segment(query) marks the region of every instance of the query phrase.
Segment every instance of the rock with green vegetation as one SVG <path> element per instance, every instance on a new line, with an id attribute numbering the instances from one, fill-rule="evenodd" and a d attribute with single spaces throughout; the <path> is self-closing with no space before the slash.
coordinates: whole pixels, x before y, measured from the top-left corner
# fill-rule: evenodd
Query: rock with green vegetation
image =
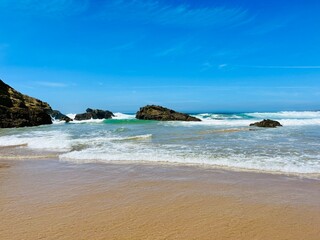
<path id="1" fill-rule="evenodd" d="M 47 103 L 23 94 L 17 91 L 5 83 L 0 79 L 0 128 L 26 127 L 27 126 L 37 126 L 45 124 L 52 124 L 52 120 L 47 111 L 52 111 L 51 106 Z"/>
<path id="2" fill-rule="evenodd" d="M 195 117 L 182 113 L 160 106 L 152 105 L 147 105 L 147 106 L 140 108 L 140 110 L 136 113 L 136 117 L 137 119 L 148 120 L 169 121 L 201 121 L 201 120 Z"/>

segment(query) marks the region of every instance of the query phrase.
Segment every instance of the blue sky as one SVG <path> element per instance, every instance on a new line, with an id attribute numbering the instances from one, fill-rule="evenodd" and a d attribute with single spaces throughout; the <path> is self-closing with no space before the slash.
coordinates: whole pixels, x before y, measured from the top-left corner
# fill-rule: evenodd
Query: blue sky
<path id="1" fill-rule="evenodd" d="M 134 112 L 140 107 L 147 104 L 158 104 L 179 110 L 191 112 L 212 111 L 265 111 L 288 110 L 320 110 L 320 1 L 312 0 L 270 0 L 266 1 L 246 0 L 200 0 L 49 0 L 45 1 L 31 0 L 0 0 L 0 78 L 18 90 L 22 92 L 49 102 L 54 109 L 58 109 L 66 113 L 84 111 L 87 107 L 106 109 L 116 112 Z"/>

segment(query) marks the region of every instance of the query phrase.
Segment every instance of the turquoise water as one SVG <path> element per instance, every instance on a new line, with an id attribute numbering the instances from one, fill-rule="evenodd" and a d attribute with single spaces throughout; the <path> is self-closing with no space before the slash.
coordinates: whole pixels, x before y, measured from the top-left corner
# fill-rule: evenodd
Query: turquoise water
<path id="1" fill-rule="evenodd" d="M 67 161 L 77 163 L 121 161 L 130 162 L 149 162 L 183 164 L 192 164 L 205 166 L 262 171 L 301 174 L 320 174 L 320 112 L 277 112 L 273 113 L 230 113 L 226 114 L 204 113 L 194 115 L 204 120 L 200 122 L 167 122 L 147 121 L 134 119 L 134 115 L 117 113 L 115 119 L 105 120 L 93 120 L 69 123 L 69 124 L 56 122 L 52 125 L 28 128 L 12 129 L 0 129 L 0 146 L 11 146 L 25 144 L 19 148 L 31 149 L 36 153 L 47 151 L 58 153 L 60 161 Z M 281 122 L 284 127 L 273 129 L 265 129 L 253 127 L 249 127 L 249 124 L 266 118 L 270 118 Z"/>

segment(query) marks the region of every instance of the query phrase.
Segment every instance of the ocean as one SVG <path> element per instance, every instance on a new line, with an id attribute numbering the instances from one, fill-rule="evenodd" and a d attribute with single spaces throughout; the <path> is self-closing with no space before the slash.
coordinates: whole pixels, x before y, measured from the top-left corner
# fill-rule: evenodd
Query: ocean
<path id="1" fill-rule="evenodd" d="M 134 114 L 115 113 L 115 119 L 101 120 L 75 121 L 68 123 L 55 121 L 54 124 L 35 127 L 11 129 L 0 129 L 0 159 L 24 159 L 47 158 L 57 157 L 61 161 L 80 164 L 96 162 L 103 163 L 113 162 L 122 163 L 146 163 L 192 165 L 237 170 L 292 174 L 320 178 L 320 111 L 282 111 L 280 112 L 227 113 L 209 113 L 191 114 L 194 116 L 200 118 L 203 122 L 164 122 L 141 120 L 136 120 Z M 249 127 L 249 124 L 268 118 L 279 121 L 284 127 L 265 129 L 267 128 Z"/>

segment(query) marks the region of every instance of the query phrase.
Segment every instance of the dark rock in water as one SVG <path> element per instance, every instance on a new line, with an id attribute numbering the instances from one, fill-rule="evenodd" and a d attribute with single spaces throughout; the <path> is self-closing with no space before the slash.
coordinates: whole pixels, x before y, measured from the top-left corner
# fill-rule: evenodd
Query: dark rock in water
<path id="1" fill-rule="evenodd" d="M 75 120 L 81 120 L 98 119 L 109 119 L 113 117 L 115 115 L 112 112 L 108 111 L 101 110 L 97 109 L 93 109 L 89 108 L 86 111 L 86 113 L 78 114 L 75 116 Z"/>
<path id="2" fill-rule="evenodd" d="M 272 120 L 268 119 L 265 119 L 262 121 L 250 124 L 250 126 L 264 127 L 267 128 L 274 128 L 279 126 L 281 127 L 282 125 L 277 121 Z"/>
<path id="3" fill-rule="evenodd" d="M 73 121 L 72 119 L 65 115 L 60 112 L 61 111 L 55 110 L 51 110 L 53 111 L 49 111 L 48 113 L 53 119 L 67 122 Z"/>
<path id="4" fill-rule="evenodd" d="M 24 127 L 27 126 L 36 126 L 46 124 L 52 124 L 51 118 L 47 112 L 52 110 L 49 104 L 23 94 L 17 91 L 11 87 L 0 80 L 0 128 Z"/>
<path id="5" fill-rule="evenodd" d="M 147 105 L 147 106 L 140 108 L 140 109 L 136 114 L 136 118 L 139 119 L 148 120 L 169 121 L 201 121 L 201 120 L 195 117 L 193 117 L 187 114 L 181 113 L 175 111 L 161 106 L 151 105 Z"/>

